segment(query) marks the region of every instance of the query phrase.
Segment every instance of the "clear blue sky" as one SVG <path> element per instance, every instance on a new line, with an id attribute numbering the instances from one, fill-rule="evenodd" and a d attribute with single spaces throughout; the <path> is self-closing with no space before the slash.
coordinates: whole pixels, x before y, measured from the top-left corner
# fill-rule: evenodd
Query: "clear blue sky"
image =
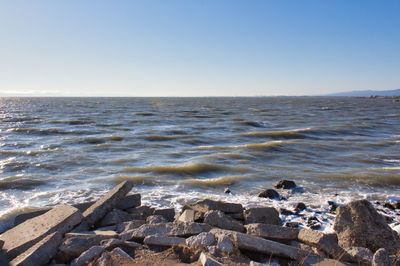
<path id="1" fill-rule="evenodd" d="M 361 89 L 391 89 L 400 88 L 400 1 L 339 0 L 335 1 L 234 0 L 181 0 L 106 1 L 72 0 L 59 1 L 47 0 L 0 0 L 0 95 L 24 95 L 139 96 L 294 95 L 314 94 Z"/>

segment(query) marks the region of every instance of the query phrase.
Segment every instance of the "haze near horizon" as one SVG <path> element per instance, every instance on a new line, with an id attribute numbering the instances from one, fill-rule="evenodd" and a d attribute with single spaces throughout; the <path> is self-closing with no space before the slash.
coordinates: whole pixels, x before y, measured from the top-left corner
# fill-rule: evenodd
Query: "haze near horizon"
<path id="1" fill-rule="evenodd" d="M 42 1 L 0 1 L 0 96 L 258 96 L 281 95 L 318 95 L 345 91 L 379 89 L 395 89 L 400 87 L 400 30 L 400 1 L 392 1 L 217 1 Z"/>

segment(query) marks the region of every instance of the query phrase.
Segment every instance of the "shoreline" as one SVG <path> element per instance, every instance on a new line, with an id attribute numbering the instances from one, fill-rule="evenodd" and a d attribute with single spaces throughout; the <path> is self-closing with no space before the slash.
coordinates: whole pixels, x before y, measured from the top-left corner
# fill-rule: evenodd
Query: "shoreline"
<path id="1" fill-rule="evenodd" d="M 344 204 L 329 202 L 327 211 L 323 205 L 319 210 L 300 202 L 290 207 L 284 204 L 289 194 L 304 193 L 292 180 L 282 180 L 275 187 L 258 193 L 259 199 L 267 198 L 269 203 L 243 205 L 239 203 L 213 200 L 208 198 L 185 205 L 175 206 L 171 208 L 156 208 L 142 204 L 141 194 L 132 194 L 131 190 L 133 185 L 128 182 L 123 182 L 95 201 L 72 206 L 64 205 L 23 214 L 16 217 L 16 224 L 12 228 L 0 235 L 0 240 L 4 241 L 3 250 L 12 261 L 12 265 L 28 265 L 15 262 L 32 260 L 32 254 L 46 254 L 49 260 L 36 265 L 49 265 L 49 263 L 63 263 L 69 265 L 108 265 L 103 263 L 118 260 L 123 265 L 145 265 L 146 260 L 165 260 L 177 265 L 185 265 L 185 262 L 210 261 L 224 265 L 258 265 L 260 254 L 266 254 L 266 250 L 258 250 L 258 245 L 265 245 L 277 249 L 277 257 L 273 251 L 270 257 L 280 265 L 294 261 L 313 258 L 314 262 L 329 259 L 343 260 L 337 257 L 338 249 L 347 253 L 345 263 L 361 259 L 333 241 L 334 248 L 321 246 L 321 243 L 313 243 L 315 237 L 323 239 L 336 234 L 341 245 L 343 233 L 337 232 L 339 211 L 358 202 L 362 202 L 362 208 L 371 208 L 371 215 L 379 218 L 387 233 L 394 232 L 394 243 L 399 244 L 400 253 L 400 199 L 395 197 L 389 198 L 387 202 L 372 202 L 360 200 Z M 206 238 L 219 239 L 212 250 L 188 245 L 206 240 Z M 49 219 L 48 229 L 39 228 L 37 232 L 31 232 L 37 222 L 44 218 Z M 60 218 L 61 222 L 51 224 L 54 216 L 63 216 L 68 211 L 72 213 L 69 217 Z M 370 259 L 363 258 L 363 265 L 372 263 L 372 255 Z M 252 247 L 247 241 L 262 241 L 258 244 Z M 57 243 L 55 250 L 48 248 L 49 243 Z M 15 234 L 23 234 L 22 239 L 14 240 Z M 75 217 L 73 222 L 69 224 L 71 217 Z M 298 242 L 295 246 L 287 243 Z M 82 244 L 82 239 L 90 245 Z M 242 245 L 250 245 L 250 250 Z M 369 251 L 369 256 L 377 250 Z M 286 234 L 287 239 L 280 239 Z M 144 264 L 136 264 L 139 260 Z M 41 235 L 33 237 L 34 233 Z M 65 210 L 58 213 L 60 208 Z M 65 222 L 68 226 L 61 226 Z M 26 254 L 28 248 L 30 256 Z"/>

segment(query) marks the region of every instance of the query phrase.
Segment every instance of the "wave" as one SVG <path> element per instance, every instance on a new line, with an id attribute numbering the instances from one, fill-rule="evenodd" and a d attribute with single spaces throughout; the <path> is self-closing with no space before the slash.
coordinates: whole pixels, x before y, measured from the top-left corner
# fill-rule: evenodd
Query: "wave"
<path id="1" fill-rule="evenodd" d="M 270 141 L 259 143 L 254 143 L 235 145 L 230 145 L 224 146 L 214 145 L 200 146 L 196 147 L 199 149 L 206 150 L 214 150 L 235 149 L 242 149 L 259 150 L 272 149 L 276 149 L 284 145 L 296 143 L 294 141 L 290 141 L 274 140 L 275 141 Z"/>
<path id="2" fill-rule="evenodd" d="M 364 171 L 347 173 L 341 173 L 323 174 L 317 177 L 322 179 L 333 180 L 339 180 L 356 182 L 378 187 L 384 187 L 389 185 L 393 185 L 397 186 L 400 185 L 400 178 L 399 167 L 382 167 L 384 168 L 369 169 L 368 171 Z"/>
<path id="3" fill-rule="evenodd" d="M 180 184 L 184 184 L 194 186 L 204 186 L 208 187 L 221 186 L 229 186 L 244 180 L 247 180 L 253 177 L 242 175 L 244 176 L 222 176 L 214 178 L 210 178 L 200 179 L 192 178 L 181 181 Z"/>
<path id="4" fill-rule="evenodd" d="M 156 135 L 152 135 L 150 136 L 146 136 L 142 138 L 148 141 L 164 141 L 175 140 L 179 137 L 173 136 Z"/>
<path id="5" fill-rule="evenodd" d="M 130 173 L 134 172 L 141 173 L 151 173 L 166 174 L 187 175 L 206 174 L 212 172 L 223 172 L 227 171 L 232 172 L 242 172 L 247 171 L 246 169 L 237 167 L 230 167 L 216 164 L 200 163 L 187 163 L 179 165 L 160 165 L 162 166 L 154 165 L 138 167 L 128 167 L 121 170 L 120 172 L 125 173 Z"/>
<path id="6" fill-rule="evenodd" d="M 302 128 L 298 129 L 285 130 L 267 131 L 255 131 L 243 133 L 242 132 L 241 136 L 251 137 L 255 137 L 259 138 L 263 137 L 280 138 L 306 138 L 306 135 L 303 133 L 310 132 L 311 132 L 312 128 Z"/>
<path id="7" fill-rule="evenodd" d="M 40 180 L 32 179 L 25 177 L 8 177 L 1 180 L 0 181 L 0 189 L 4 189 L 2 190 L 9 189 L 30 190 L 36 188 L 37 186 L 44 185 L 48 183 L 46 180 Z"/>

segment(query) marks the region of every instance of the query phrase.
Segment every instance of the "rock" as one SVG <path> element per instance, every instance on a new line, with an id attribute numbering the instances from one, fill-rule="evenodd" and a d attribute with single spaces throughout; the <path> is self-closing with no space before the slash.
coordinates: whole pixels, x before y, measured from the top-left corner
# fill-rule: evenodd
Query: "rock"
<path id="1" fill-rule="evenodd" d="M 279 226 L 278 225 L 262 224 L 258 224 L 260 223 L 256 224 L 250 224 L 245 226 L 246 228 L 247 234 L 249 234 L 276 241 L 282 241 L 286 242 L 297 239 L 299 232 L 299 230 L 297 229 Z"/>
<path id="2" fill-rule="evenodd" d="M 303 228 L 299 230 L 298 240 L 309 245 L 315 246 L 333 258 L 338 259 L 349 260 L 351 259 L 345 250 L 338 245 L 337 235 L 333 234 L 325 234 L 321 232 L 316 231 Z"/>
<path id="3" fill-rule="evenodd" d="M 81 254 L 78 258 L 74 259 L 70 265 L 71 266 L 83 266 L 87 265 L 92 261 L 99 257 L 103 253 L 104 249 L 102 246 L 93 246 Z"/>
<path id="4" fill-rule="evenodd" d="M 374 255 L 369 249 L 361 247 L 352 247 L 348 249 L 346 249 L 346 252 L 354 259 L 351 259 L 359 264 L 357 265 L 366 264 L 370 265 L 372 261 Z"/>
<path id="5" fill-rule="evenodd" d="M 117 226 L 115 225 L 109 225 L 111 226 L 101 227 L 97 228 L 96 231 L 114 231 L 115 233 Z"/>
<path id="6" fill-rule="evenodd" d="M 222 266 L 224 265 L 220 263 L 214 259 L 208 256 L 203 252 L 200 255 L 199 260 L 199 264 L 203 266 Z"/>
<path id="7" fill-rule="evenodd" d="M 146 236 L 157 235 L 164 236 L 168 236 L 171 232 L 173 227 L 173 223 L 162 223 L 160 224 L 145 224 L 141 226 L 138 228 L 124 232 L 120 235 L 120 239 L 125 240 L 131 240 L 131 239 L 139 241 L 143 241 Z"/>
<path id="8" fill-rule="evenodd" d="M 100 243 L 100 245 L 104 247 L 105 250 L 110 251 L 117 247 L 123 249 L 123 250 L 128 249 L 130 250 L 142 247 L 140 244 L 132 241 L 125 241 L 118 239 L 108 239 L 106 240 L 102 240 Z"/>
<path id="9" fill-rule="evenodd" d="M 122 223 L 117 225 L 116 227 L 116 231 L 119 233 L 123 233 L 122 232 L 138 228 L 139 227 L 146 223 L 146 221 L 142 220 L 130 220 L 132 221 Z"/>
<path id="10" fill-rule="evenodd" d="M 232 238 L 226 235 L 217 235 L 217 242 L 216 249 L 220 252 L 224 254 L 230 255 L 236 251 Z"/>
<path id="11" fill-rule="evenodd" d="M 23 223 L 5 232 L 0 236 L 0 240 L 4 242 L 3 250 L 10 259 L 14 258 L 37 243 L 46 236 L 54 232 L 56 232 L 61 235 L 72 229 L 75 225 L 79 224 L 82 218 L 81 212 L 77 209 L 68 205 L 58 205 L 53 209 L 41 215 L 26 221 Z"/>
<path id="12" fill-rule="evenodd" d="M 13 260 L 11 262 L 11 266 L 39 266 L 47 264 L 52 258 L 56 255 L 58 247 L 62 241 L 62 237 L 60 233 L 53 232 L 42 239 L 27 250 L 19 255 Z"/>
<path id="13" fill-rule="evenodd" d="M 280 208 L 280 214 L 288 216 L 289 215 L 295 215 L 296 213 L 290 210 L 284 208 Z"/>
<path id="14" fill-rule="evenodd" d="M 148 217 L 147 217 L 146 221 L 149 225 L 150 224 L 167 223 L 168 222 L 163 216 L 159 215 L 152 215 Z"/>
<path id="15" fill-rule="evenodd" d="M 168 247 L 185 243 L 186 238 L 176 237 L 160 236 L 154 235 L 156 236 L 149 236 L 145 237 L 143 243 L 149 246 L 157 246 Z"/>
<path id="16" fill-rule="evenodd" d="M 275 186 L 275 188 L 280 189 L 292 189 L 297 187 L 296 183 L 294 181 L 288 180 L 282 180 L 278 182 Z"/>
<path id="17" fill-rule="evenodd" d="M 400 224 L 399 224 L 395 226 L 394 225 L 393 229 L 396 233 L 397 231 L 397 233 L 400 237 Z"/>
<path id="18" fill-rule="evenodd" d="M 295 209 L 295 210 L 297 213 L 302 211 L 306 209 L 307 207 L 304 203 L 300 202 L 296 204 Z"/>
<path id="19" fill-rule="evenodd" d="M 125 210 L 137 207 L 141 205 L 141 195 L 139 194 L 129 194 L 131 195 L 126 195 L 123 199 L 117 203 L 116 208 L 121 210 Z"/>
<path id="20" fill-rule="evenodd" d="M 237 231 L 240 232 L 244 232 L 244 228 L 243 224 L 239 222 L 224 214 L 223 212 L 219 211 L 208 211 L 205 215 L 204 219 L 204 223 L 224 229 Z"/>
<path id="21" fill-rule="evenodd" d="M 283 225 L 286 227 L 293 228 L 299 228 L 301 224 L 302 223 L 296 222 L 287 222 Z"/>
<path id="22" fill-rule="evenodd" d="M 354 246 L 367 248 L 374 252 L 383 247 L 390 253 L 394 253 L 400 249 L 400 236 L 390 228 L 386 222 L 384 217 L 378 213 L 369 201 L 365 200 L 358 200 L 342 206 L 338 209 L 336 218 L 334 224 L 334 229 L 337 233 L 340 245 L 344 247 L 350 247 Z"/>
<path id="23" fill-rule="evenodd" d="M 155 209 L 151 207 L 147 206 L 139 206 L 139 207 L 128 209 L 127 212 L 131 214 L 132 220 L 146 220 L 146 219 L 148 216 L 153 215 Z"/>
<path id="24" fill-rule="evenodd" d="M 251 261 L 249 265 L 250 266 L 280 266 L 280 264 L 278 262 L 274 261 L 270 261 L 267 263 L 258 263 L 260 262 Z"/>
<path id="25" fill-rule="evenodd" d="M 204 249 L 215 244 L 216 242 L 214 235 L 208 232 L 204 232 L 197 235 L 187 238 L 185 242 L 186 242 L 186 245 L 192 248 L 197 249 Z"/>
<path id="26" fill-rule="evenodd" d="M 262 207 L 260 208 L 254 208 L 246 209 L 244 212 L 244 216 L 245 224 L 258 223 L 272 224 L 279 225 L 281 224 L 281 220 L 280 220 L 278 211 L 275 208 L 271 207 Z"/>
<path id="27" fill-rule="evenodd" d="M 43 214 L 47 212 L 53 208 L 39 208 L 17 215 L 14 220 L 14 225 L 12 226 L 16 226 L 30 219 L 34 218 Z"/>
<path id="28" fill-rule="evenodd" d="M 279 193 L 276 190 L 272 189 L 267 189 L 263 191 L 258 194 L 258 197 L 273 199 L 279 200 L 281 198 Z"/>
<path id="29" fill-rule="evenodd" d="M 244 217 L 243 212 L 239 213 L 229 213 L 225 214 L 236 220 L 244 221 Z"/>
<path id="30" fill-rule="evenodd" d="M 193 210 L 187 209 L 179 216 L 178 221 L 185 222 L 194 222 L 195 220 L 195 211 Z"/>
<path id="31" fill-rule="evenodd" d="M 224 191 L 225 194 L 227 194 L 231 193 L 231 190 L 229 188 L 225 188 Z"/>
<path id="32" fill-rule="evenodd" d="M 337 260 L 331 259 L 321 259 L 323 260 L 319 261 L 316 263 L 310 264 L 313 266 L 349 266 Z"/>
<path id="33" fill-rule="evenodd" d="M 133 184 L 129 182 L 124 181 L 112 189 L 87 209 L 83 214 L 84 220 L 88 225 L 92 225 L 101 219 L 117 205 L 125 196 L 132 188 Z"/>
<path id="34" fill-rule="evenodd" d="M 94 233 L 82 233 L 80 234 L 76 233 L 72 234 L 70 233 L 59 247 L 59 252 L 57 255 L 58 260 L 64 262 L 68 262 L 77 257 L 87 250 L 91 247 L 100 245 L 101 241 L 115 237 L 115 234 L 98 234 Z"/>
<path id="35" fill-rule="evenodd" d="M 106 231 L 97 230 L 93 231 L 79 232 L 74 232 L 66 233 L 65 236 L 66 238 L 71 237 L 81 237 L 92 236 L 96 236 L 103 237 L 107 239 L 111 238 L 115 238 L 119 236 L 118 235 L 115 231 Z"/>
<path id="36" fill-rule="evenodd" d="M 131 256 L 119 248 L 116 248 L 110 252 L 104 252 L 99 259 L 97 259 L 93 266 L 99 266 L 128 265 L 132 265 L 134 261 Z"/>
<path id="37" fill-rule="evenodd" d="M 185 237 L 189 237 L 195 235 L 197 235 L 203 232 L 207 232 L 211 230 L 211 226 L 207 224 L 203 223 L 195 223 L 189 222 L 185 223 L 179 222 L 175 222 L 174 224 L 173 222 L 173 227 L 170 233 L 171 236 Z"/>
<path id="38" fill-rule="evenodd" d="M 339 206 L 336 202 L 332 201 L 328 201 L 329 208 L 329 212 L 331 213 L 335 213 L 337 209 Z"/>
<path id="39" fill-rule="evenodd" d="M 208 199 L 204 199 L 195 203 L 195 204 L 191 206 L 192 209 L 199 212 L 205 213 L 208 211 L 213 210 L 217 210 L 221 211 L 225 213 L 239 213 L 243 211 L 243 208 L 241 204 L 224 202 L 220 201 L 216 201 Z"/>
<path id="40" fill-rule="evenodd" d="M 131 220 L 131 217 L 129 213 L 122 211 L 118 209 L 114 209 L 108 213 L 102 218 L 98 224 L 98 226 L 102 226 L 100 227 L 106 226 L 119 224 Z"/>
<path id="41" fill-rule="evenodd" d="M 391 266 L 391 260 L 389 256 L 389 254 L 387 250 L 383 248 L 381 248 L 377 250 L 373 257 L 372 262 L 372 266 Z"/>
<path id="42" fill-rule="evenodd" d="M 173 222 L 175 218 L 175 209 L 173 208 L 167 208 L 165 209 L 156 209 L 153 214 L 154 215 L 158 215 L 162 216 L 169 222 Z"/>

